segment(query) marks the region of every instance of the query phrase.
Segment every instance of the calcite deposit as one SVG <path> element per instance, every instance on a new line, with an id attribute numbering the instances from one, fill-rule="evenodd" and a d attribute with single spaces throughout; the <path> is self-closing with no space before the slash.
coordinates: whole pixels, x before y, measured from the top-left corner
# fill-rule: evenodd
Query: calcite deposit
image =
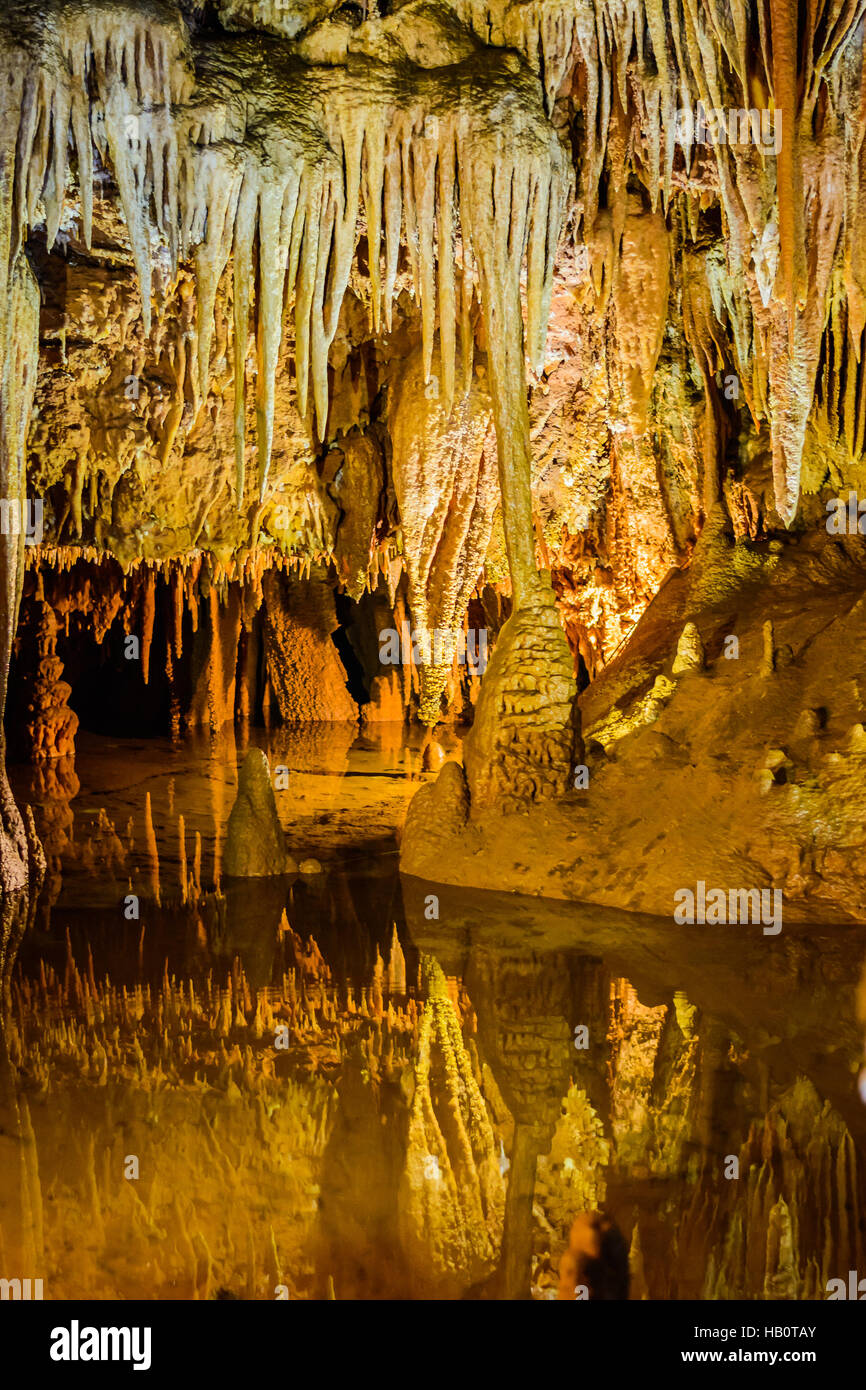
<path id="1" fill-rule="evenodd" d="M 74 1287 L 60 1251 L 85 1227 L 94 1231 L 79 1289 L 96 1294 L 121 1216 L 143 1241 L 174 1241 L 153 1292 L 260 1297 L 273 1285 L 307 1296 L 544 1297 L 588 1283 L 595 1297 L 818 1297 L 835 1268 L 863 1256 L 862 1231 L 839 1212 L 863 1201 L 853 1047 L 825 1068 L 781 1011 L 749 1028 L 737 973 L 710 985 L 724 947 L 694 947 L 684 931 L 728 927 L 766 984 L 755 941 L 802 987 L 810 928 L 856 930 L 866 917 L 866 501 L 866 0 L 94 0 L 5 0 L 0 22 L 0 1058 L 43 1099 L 3 1091 L 21 1192 L 15 1240 L 32 1261 L 50 1251 L 60 1292 Z M 279 1145 L 288 1134 L 301 1156 L 292 1202 L 327 1193 L 319 1229 L 251 1229 L 243 1283 L 237 1267 L 240 1227 L 219 1235 L 193 1203 L 112 1193 L 92 1132 L 70 1140 L 87 1200 L 45 1244 L 37 1163 L 64 1123 L 38 1111 L 55 1080 L 64 1036 L 96 1131 L 112 1119 L 100 1091 L 111 1074 L 141 1127 L 157 1109 L 196 1167 L 195 1108 L 214 1087 L 239 1103 L 229 1183 L 280 1185 Z M 454 964 L 459 897 L 495 887 L 523 903 L 581 904 L 610 961 L 545 917 L 543 960 L 469 926 Z M 617 1169 L 669 1185 L 652 1218 L 605 1206 Z M 74 945 L 81 879 L 132 935 Z M 709 1078 L 728 1068 L 748 1098 L 723 1142 Z M 400 937 L 396 866 L 428 891 Z M 749 1175 L 737 1194 L 711 1187 L 724 1141 Z M 155 943 L 164 979 L 111 982 Z M 604 1038 L 574 1073 L 575 1029 L 588 1023 Z M 331 922 L 326 940 L 289 925 L 302 913 Z M 292 1118 L 274 1120 L 278 1078 L 290 1081 Z M 629 958 L 628 914 L 654 919 Z M 840 1203 L 809 1196 L 833 1165 Z M 355 899 L 382 893 L 373 934 Z M 369 1230 L 356 1213 L 357 1182 L 370 1188 Z M 863 962 L 831 969 L 850 994 Z M 190 980 L 166 973 L 179 938 Z M 146 1293 L 127 1269 L 111 1296 Z M 257 1125 L 267 1160 L 244 1158 Z M 55 1011 L 41 1047 L 40 1010 Z"/>
<path id="2" fill-rule="evenodd" d="M 270 877 L 295 871 L 296 865 L 289 853 L 278 814 L 267 756 L 260 749 L 250 749 L 241 765 L 238 782 L 238 794 L 228 821 L 223 867 L 225 874 L 231 878 Z"/>

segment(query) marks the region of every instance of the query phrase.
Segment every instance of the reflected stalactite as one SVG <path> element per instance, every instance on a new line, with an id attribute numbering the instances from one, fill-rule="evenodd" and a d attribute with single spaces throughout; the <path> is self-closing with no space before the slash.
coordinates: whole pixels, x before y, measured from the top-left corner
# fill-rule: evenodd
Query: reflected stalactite
<path id="1" fill-rule="evenodd" d="M 831 1279 L 847 1277 L 847 1270 L 859 1268 L 864 1256 L 860 1215 L 864 1200 L 863 1173 L 850 1132 L 806 1078 L 799 1078 L 762 1119 L 754 1121 L 738 1154 L 740 1176 L 737 1182 L 719 1182 L 717 1175 L 708 1176 L 696 1187 L 690 1207 L 685 1211 L 679 1242 L 684 1275 L 678 1297 L 782 1299 L 824 1299 Z"/>
<path id="2" fill-rule="evenodd" d="M 158 846 L 154 828 L 150 792 L 145 793 L 145 839 L 150 869 L 150 890 L 151 894 L 158 907 L 160 903 L 160 874 Z"/>

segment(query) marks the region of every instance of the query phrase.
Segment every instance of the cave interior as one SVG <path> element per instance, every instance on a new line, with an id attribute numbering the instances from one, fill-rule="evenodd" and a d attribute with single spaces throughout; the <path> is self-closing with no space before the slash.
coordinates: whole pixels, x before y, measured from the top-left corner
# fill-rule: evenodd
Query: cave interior
<path id="1" fill-rule="evenodd" d="M 4 0 L 0 34 L 0 1277 L 38 1281 L 48 1299 L 336 1299 L 819 1300 L 847 1296 L 849 1273 L 866 1267 L 866 366 L 866 0 Z"/>

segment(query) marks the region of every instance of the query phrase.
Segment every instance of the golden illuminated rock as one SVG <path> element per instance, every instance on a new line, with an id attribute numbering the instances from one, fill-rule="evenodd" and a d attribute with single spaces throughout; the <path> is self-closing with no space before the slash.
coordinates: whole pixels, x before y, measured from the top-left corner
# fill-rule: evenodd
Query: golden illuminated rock
<path id="1" fill-rule="evenodd" d="M 240 767 L 237 797 L 229 818 L 223 868 L 228 877 L 254 877 L 271 876 L 294 872 L 298 868 L 288 851 L 280 822 L 267 757 L 260 749 L 250 749 Z"/>
<path id="2" fill-rule="evenodd" d="M 634 1297 L 811 1298 L 864 1257 L 851 1026 L 812 1068 L 819 1029 L 809 1010 L 851 987 L 833 932 L 815 952 L 789 928 L 865 919 L 866 723 L 863 490 L 866 486 L 866 169 L 863 5 L 653 0 L 394 0 L 7 0 L 0 18 L 0 978 L 3 1242 L 53 1265 L 57 1293 L 182 1296 L 526 1296 L 610 1295 L 628 1253 Z M 591 906 L 596 963 L 485 956 L 459 901 L 477 885 L 507 891 L 488 936 L 536 931 L 529 907 L 548 899 Z M 708 947 L 672 905 L 700 885 L 725 895 L 782 895 L 785 922 L 727 922 L 734 945 Z M 434 883 L 408 942 L 394 905 L 399 820 L 401 867 Z M 115 1184 L 126 1128 L 163 1164 L 158 1182 Z M 617 1182 L 659 1184 L 655 1208 L 608 1210 Z M 82 918 L 97 900 L 111 913 L 75 965 Z M 771 959 L 815 1034 L 773 1002 Z M 222 1227 L 212 1210 L 261 1186 L 269 1227 L 233 1200 Z M 274 787 L 305 855 L 295 881 Z M 736 1125 L 719 1135 L 728 1074 L 736 1073 Z M 742 1162 L 740 1185 L 713 1186 L 721 1154 Z M 602 963 L 634 950 L 634 987 Z M 191 970 L 170 978 L 168 956 L 181 946 Z M 553 930 L 559 945 L 577 932 L 573 914 Z M 144 961 L 168 942 L 153 985 Z M 63 980 L 50 962 L 67 932 Z"/>

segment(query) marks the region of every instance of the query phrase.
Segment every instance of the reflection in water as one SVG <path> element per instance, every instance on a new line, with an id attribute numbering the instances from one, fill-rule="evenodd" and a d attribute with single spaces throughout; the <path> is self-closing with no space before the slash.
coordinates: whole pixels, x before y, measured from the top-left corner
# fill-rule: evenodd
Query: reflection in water
<path id="1" fill-rule="evenodd" d="M 563 1244 L 574 1212 L 601 1207 L 630 1241 L 631 1297 L 822 1297 L 835 1268 L 858 1268 L 863 1259 L 863 1114 L 854 1085 L 858 1046 L 849 960 L 865 946 L 858 928 L 789 934 L 781 951 L 769 950 L 760 934 L 733 939 L 723 929 L 673 932 L 671 923 L 593 908 L 440 889 L 437 949 L 466 981 L 478 1018 L 478 1036 L 514 1121 L 513 1167 L 525 1172 L 512 1223 L 507 1222 L 501 1262 L 503 1294 L 515 1297 L 528 1281 L 527 1231 L 532 1231 L 536 1288 L 547 1284 L 550 1268 L 539 1268 L 539 1228 Z M 433 946 L 421 907 L 432 886 L 404 880 L 404 898 L 415 941 Z M 572 1052 L 570 1087 L 561 1080 L 562 1042 L 573 1025 L 581 1046 Z M 551 1140 L 548 1127 L 559 1087 L 564 1098 Z"/>
<path id="2" fill-rule="evenodd" d="M 47 788 L 37 814 L 49 861 L 45 888 L 19 947 L 23 919 L 3 931 L 13 969 L 0 1028 L 0 1263 L 4 1277 L 42 1277 L 47 1298 L 526 1298 L 823 1298 L 828 1280 L 864 1268 L 863 1113 L 855 1083 L 861 1048 L 850 963 L 866 951 L 859 929 L 788 929 L 772 940 L 746 929 L 694 928 L 592 908 L 400 880 L 394 834 L 421 763 L 389 733 L 380 746 L 349 731 L 335 742 L 316 732 L 270 737 L 268 760 L 291 770 L 282 814 L 295 858 L 316 854 L 326 871 L 315 877 L 226 880 L 220 862 L 242 748 L 110 747 L 97 739 L 80 751 L 74 780 Z"/>
<path id="3" fill-rule="evenodd" d="M 593 1211 L 580 1213 L 571 1227 L 567 1248 L 560 1261 L 559 1300 L 612 1301 L 627 1300 L 629 1291 L 629 1268 L 628 1247 L 618 1227 L 603 1213 Z"/>

